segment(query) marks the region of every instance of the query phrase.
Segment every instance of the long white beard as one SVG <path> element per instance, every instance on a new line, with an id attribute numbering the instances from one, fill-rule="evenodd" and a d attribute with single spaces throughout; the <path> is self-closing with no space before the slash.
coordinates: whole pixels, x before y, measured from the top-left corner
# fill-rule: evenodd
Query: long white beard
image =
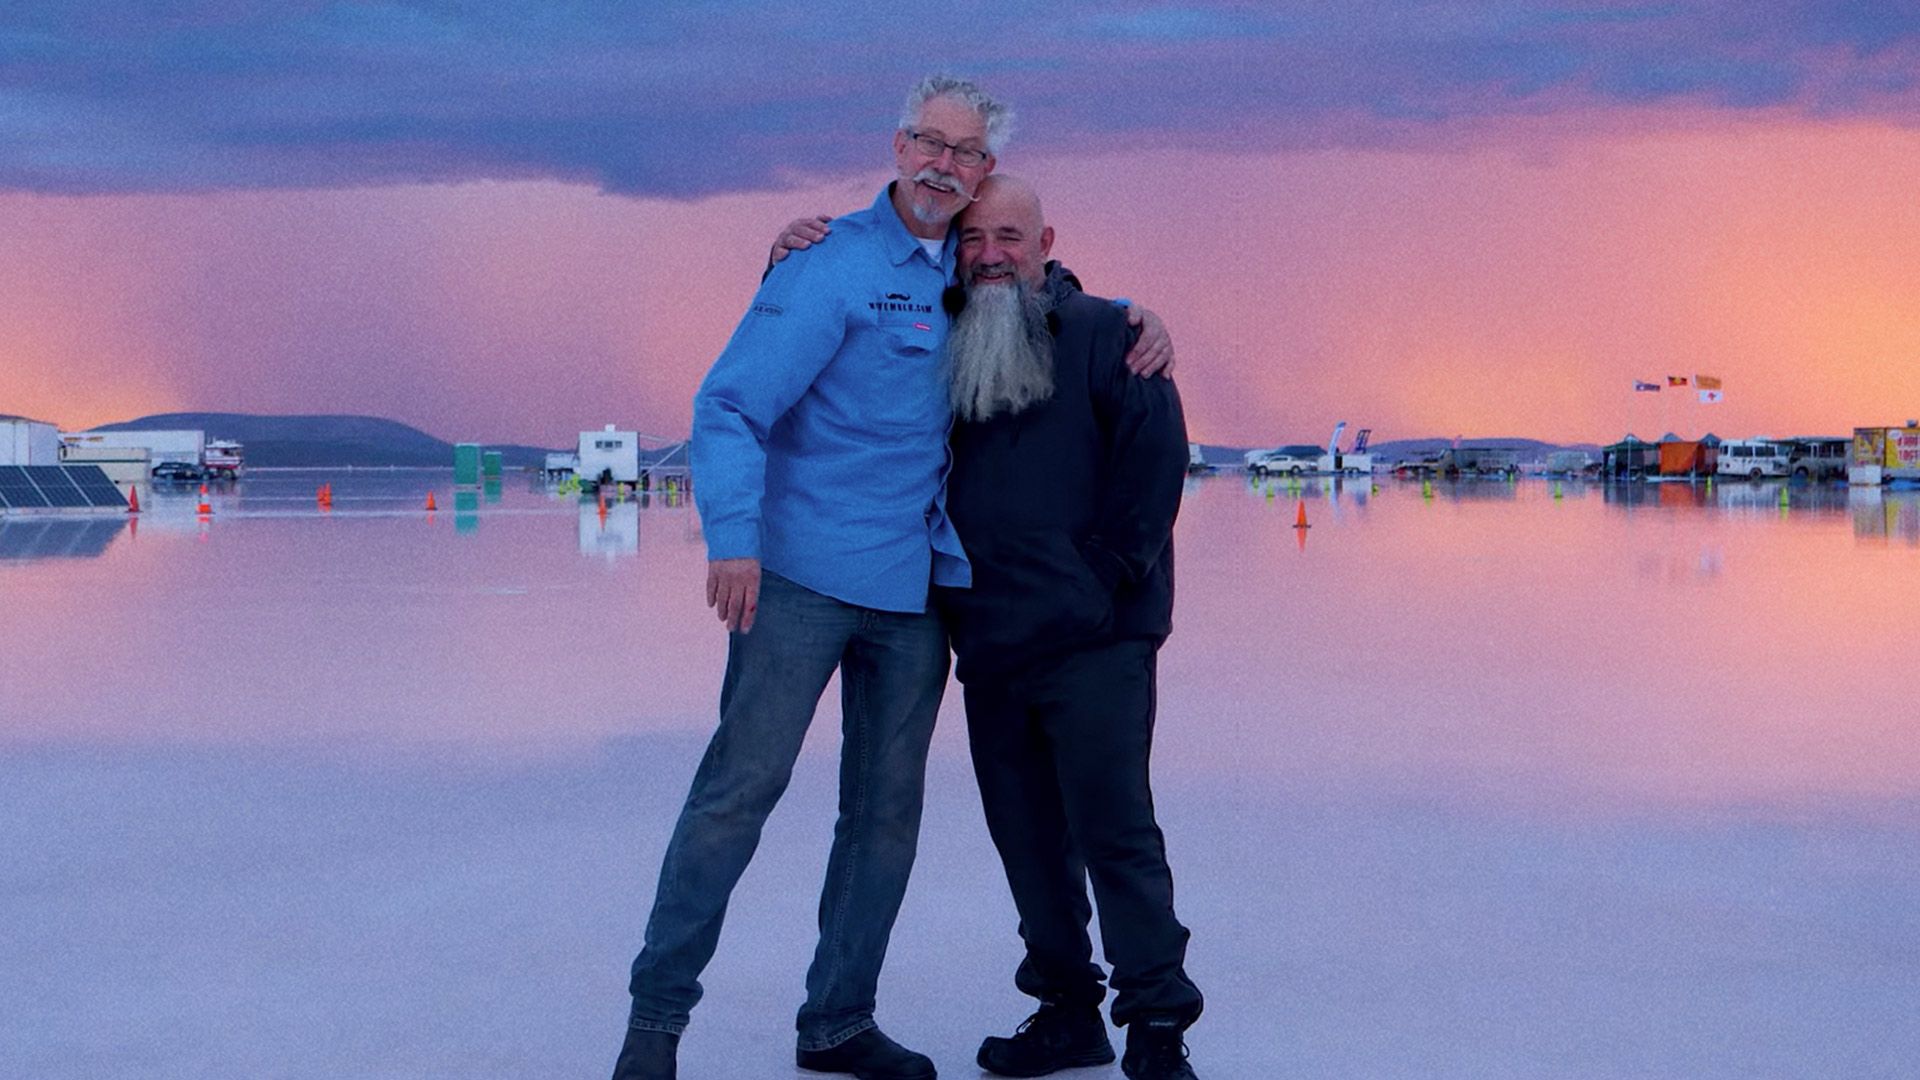
<path id="1" fill-rule="evenodd" d="M 967 304 L 954 320 L 947 341 L 950 401 L 956 416 L 967 421 L 985 421 L 1003 413 L 1011 415 L 1051 397 L 1054 389 L 1053 341 L 1047 326 L 1045 300 L 1022 281 L 1009 285 L 969 286 Z"/>

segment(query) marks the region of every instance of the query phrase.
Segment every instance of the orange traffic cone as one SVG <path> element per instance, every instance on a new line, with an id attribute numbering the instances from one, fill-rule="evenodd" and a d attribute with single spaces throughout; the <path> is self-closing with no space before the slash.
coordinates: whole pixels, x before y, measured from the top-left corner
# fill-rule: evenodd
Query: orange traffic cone
<path id="1" fill-rule="evenodd" d="M 1310 528 L 1307 518 L 1303 500 L 1297 504 L 1296 522 L 1293 527 L 1299 530 L 1304 530 Z"/>
<path id="2" fill-rule="evenodd" d="M 604 489 L 600 489 L 598 500 L 598 517 L 604 521 L 608 514 L 608 508 L 607 501 Z"/>
<path id="3" fill-rule="evenodd" d="M 141 512 L 139 503 L 137 486 L 130 486 L 129 491 L 129 502 L 128 513 L 133 514 L 137 514 Z"/>
<path id="4" fill-rule="evenodd" d="M 209 517 L 212 513 L 212 509 L 208 497 L 206 484 L 201 484 L 200 489 L 199 502 L 197 508 L 197 514 L 201 517 Z"/>
<path id="5" fill-rule="evenodd" d="M 425 509 L 430 513 L 435 511 L 437 507 L 434 495 L 430 490 L 426 498 Z"/>

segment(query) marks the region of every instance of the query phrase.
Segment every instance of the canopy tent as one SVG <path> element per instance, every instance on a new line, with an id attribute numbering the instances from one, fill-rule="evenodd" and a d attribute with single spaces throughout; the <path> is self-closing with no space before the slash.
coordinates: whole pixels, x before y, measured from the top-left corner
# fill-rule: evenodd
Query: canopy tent
<path id="1" fill-rule="evenodd" d="M 1602 471 L 1605 476 L 1615 478 L 1624 478 L 1657 472 L 1660 467 L 1660 451 L 1658 446 L 1640 439 L 1633 434 L 1629 434 L 1619 442 L 1602 448 Z"/>
<path id="2" fill-rule="evenodd" d="M 1714 449 L 1701 442 L 1677 441 L 1662 442 L 1659 447 L 1659 474 L 1663 476 L 1696 476 L 1709 475 L 1714 471 L 1717 455 Z"/>

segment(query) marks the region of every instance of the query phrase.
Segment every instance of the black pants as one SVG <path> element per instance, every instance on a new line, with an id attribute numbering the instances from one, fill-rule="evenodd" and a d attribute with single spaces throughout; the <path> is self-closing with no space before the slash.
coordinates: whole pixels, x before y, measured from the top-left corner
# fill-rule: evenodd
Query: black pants
<path id="1" fill-rule="evenodd" d="M 1102 969 L 1093 963 L 1087 881 L 1091 877 L 1106 958 L 1113 968 L 1113 1021 L 1120 1026 L 1145 1014 L 1169 1014 L 1189 1023 L 1199 1015 L 1204 1001 L 1182 966 L 1189 934 L 1174 915 L 1172 879 L 1152 804 L 1149 763 L 1156 697 L 1156 648 L 1149 642 L 1125 642 L 1075 653 L 1008 679 L 976 680 L 964 688 L 972 756 L 990 833 L 1001 857 L 1018 913 L 1027 953 L 1015 976 L 1021 991 L 1046 1001 L 1097 1005 L 1105 995 Z"/>

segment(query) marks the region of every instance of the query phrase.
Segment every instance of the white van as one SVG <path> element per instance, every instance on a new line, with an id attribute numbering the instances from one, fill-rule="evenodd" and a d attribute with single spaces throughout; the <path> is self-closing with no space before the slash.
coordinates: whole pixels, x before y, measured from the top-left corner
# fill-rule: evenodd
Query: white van
<path id="1" fill-rule="evenodd" d="M 1764 439 L 1728 440 L 1719 447 L 1716 473 L 1723 476 L 1736 476 L 1758 479 L 1769 477 L 1786 477 L 1788 472 L 1792 446 Z"/>

